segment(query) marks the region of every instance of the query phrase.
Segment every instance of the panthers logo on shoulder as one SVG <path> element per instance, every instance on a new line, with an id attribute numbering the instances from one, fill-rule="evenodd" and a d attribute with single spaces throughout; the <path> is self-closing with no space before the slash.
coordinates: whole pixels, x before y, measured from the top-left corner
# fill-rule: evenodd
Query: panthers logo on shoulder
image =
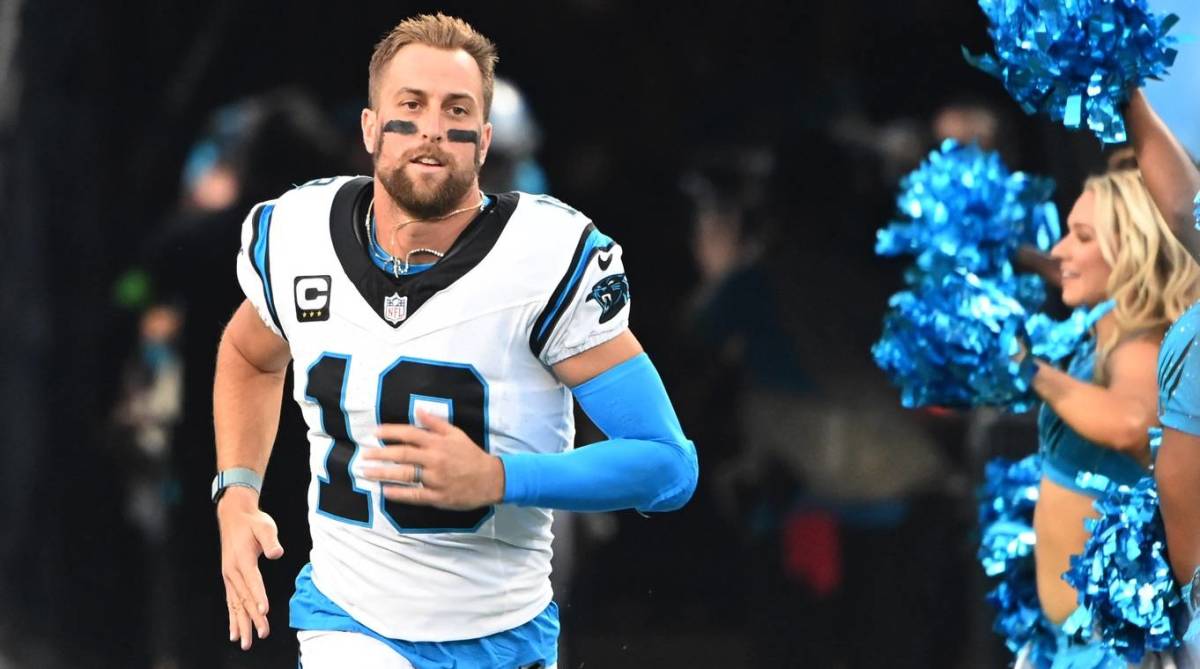
<path id="1" fill-rule="evenodd" d="M 603 278 L 594 285 L 585 301 L 594 301 L 601 307 L 600 323 L 604 323 L 616 316 L 627 303 L 629 299 L 629 286 L 626 275 L 622 273 L 608 276 Z"/>

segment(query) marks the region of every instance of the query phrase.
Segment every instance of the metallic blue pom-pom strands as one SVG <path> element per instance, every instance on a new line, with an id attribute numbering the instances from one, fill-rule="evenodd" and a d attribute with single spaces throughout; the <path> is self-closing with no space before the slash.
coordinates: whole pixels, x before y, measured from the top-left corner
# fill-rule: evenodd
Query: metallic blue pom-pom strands
<path id="1" fill-rule="evenodd" d="M 987 600 L 997 611 L 993 629 L 1004 638 L 1007 646 L 1014 654 L 1028 645 L 1030 649 L 1030 662 L 1040 669 L 1048 669 L 1055 654 L 1057 632 L 1042 612 L 1037 594 L 1033 551 L 1035 542 L 1033 515 L 1038 498 L 1042 467 L 1040 457 L 1036 453 L 1016 462 L 997 459 L 988 463 L 985 470 L 984 483 L 979 493 L 981 539 L 978 557 L 985 571 L 995 585 L 987 595 Z"/>
<path id="2" fill-rule="evenodd" d="M 1029 385 L 1036 368 L 1028 358 L 1021 362 L 1013 360 L 1021 352 L 1021 335 L 1026 312 L 1018 302 L 995 285 L 966 272 L 947 274 L 937 279 L 928 279 L 914 290 L 897 293 L 891 298 L 882 336 L 872 349 L 876 362 L 902 390 L 902 404 L 907 407 L 934 405 L 953 407 L 990 406 L 1010 406 L 1017 410 L 1026 410 L 1032 405 Z"/>
<path id="3" fill-rule="evenodd" d="M 1128 140 L 1121 110 L 1131 90 L 1144 84 L 1147 79 L 1160 79 L 1175 62 L 1175 37 L 1166 35 L 1179 19 L 1174 15 L 1152 14 L 1145 0 L 978 0 L 988 19 L 996 53 L 973 57 L 965 48 L 963 53 L 973 65 L 1001 80 L 1006 88 L 1027 113 L 1042 113 L 1072 129 L 1087 127 L 1104 143 L 1121 143 Z"/>
<path id="4" fill-rule="evenodd" d="M 903 181 L 897 201 L 898 218 L 877 234 L 876 253 L 882 255 L 912 255 L 915 261 L 905 274 L 909 289 L 891 297 L 882 337 L 871 350 L 876 362 L 902 391 L 902 403 L 908 407 L 935 405 L 952 407 L 1001 406 L 1024 412 L 1035 403 L 1029 384 L 1036 369 L 1029 355 L 1017 362 L 1023 350 L 1036 350 L 1054 346 L 1030 342 L 1026 324 L 1036 324 L 1038 333 L 1064 333 L 1041 321 L 1029 321 L 1028 314 L 1038 309 L 1046 296 L 1042 279 L 1032 275 L 1017 275 L 1010 260 L 1023 243 L 1046 251 L 1060 238 L 1058 214 L 1050 198 L 1054 186 L 1051 181 L 1008 171 L 996 153 L 947 141 Z"/>
<path id="5" fill-rule="evenodd" d="M 911 255 L 915 257 L 915 265 L 909 276 L 910 285 L 925 276 L 964 270 L 986 279 L 1011 279 L 1013 272 L 1010 259 L 1021 244 L 1030 244 L 1046 252 L 1060 237 L 1059 214 L 1051 201 L 1054 185 L 1051 180 L 1033 177 L 1022 172 L 1010 173 L 996 152 L 985 152 L 975 145 L 962 145 L 948 139 L 916 169 L 903 179 L 897 201 L 899 218 L 877 232 L 876 253 L 884 256 Z M 1041 295 L 1040 280 L 1030 277 L 1034 286 L 1030 291 L 1033 296 Z"/>
<path id="6" fill-rule="evenodd" d="M 1146 476 L 1134 486 L 1109 486 L 1106 494 L 1094 503 L 1100 518 L 1087 521 L 1091 535 L 1082 555 L 1073 557 L 1064 579 L 1078 591 L 1080 606 L 1063 625 L 1064 631 L 1082 640 L 1092 640 L 1097 634 L 1100 642 L 1131 663 L 1139 663 L 1146 653 L 1168 651 L 1181 645 L 1177 622 L 1186 619 L 1186 608 L 1172 574 L 1166 553 L 1166 538 L 1154 479 Z M 1106 481 L 1081 481 L 1081 485 L 1103 487 Z"/>
<path id="7" fill-rule="evenodd" d="M 995 406 L 1019 413 L 1034 407 L 1038 401 L 1030 385 L 1036 369 L 1032 358 L 1056 363 L 1072 353 L 1096 321 L 1115 306 L 1110 300 L 1093 308 L 1076 310 L 1068 319 L 1057 323 L 1044 314 L 1029 315 L 1002 282 L 986 281 L 963 271 L 936 278 L 928 278 L 914 289 L 894 294 L 885 315 L 883 336 L 871 349 L 876 363 L 901 390 L 901 403 L 908 408 L 932 405 L 954 407 Z M 1017 361 L 1023 348 L 1027 355 Z"/>
<path id="8" fill-rule="evenodd" d="M 1039 485 L 1042 471 L 1040 457 L 1034 454 L 1014 463 L 997 458 L 986 465 L 984 483 L 979 493 L 980 502 L 979 519 L 982 535 L 979 557 L 987 576 L 998 576 L 1019 571 L 1025 566 L 1023 560 L 1032 556 L 1035 541 L 1032 526 L 1033 513 L 1039 496 Z"/>

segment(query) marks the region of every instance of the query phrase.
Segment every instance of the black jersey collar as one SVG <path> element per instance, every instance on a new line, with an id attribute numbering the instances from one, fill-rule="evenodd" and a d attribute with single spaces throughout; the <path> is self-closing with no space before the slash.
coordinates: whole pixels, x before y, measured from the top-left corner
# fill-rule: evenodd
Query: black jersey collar
<path id="1" fill-rule="evenodd" d="M 492 249 L 516 207 L 519 197 L 518 193 L 506 193 L 492 196 L 491 201 L 466 227 L 443 257 L 432 267 L 419 273 L 394 277 L 380 270 L 370 259 L 366 242 L 365 215 L 372 196 L 372 177 L 359 177 L 346 182 L 334 197 L 330 215 L 330 234 L 337 257 L 346 275 L 379 318 L 394 328 L 398 328 L 428 300 L 473 269 Z"/>

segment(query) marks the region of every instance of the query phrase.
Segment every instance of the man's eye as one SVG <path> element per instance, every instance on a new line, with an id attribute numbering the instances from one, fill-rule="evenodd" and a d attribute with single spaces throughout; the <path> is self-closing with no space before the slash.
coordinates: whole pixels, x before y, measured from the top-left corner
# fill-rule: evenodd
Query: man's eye
<path id="1" fill-rule="evenodd" d="M 420 106 L 418 102 L 413 100 L 409 100 L 401 103 L 401 107 L 408 110 L 413 111 L 417 110 Z"/>
<path id="2" fill-rule="evenodd" d="M 450 109 L 453 115 L 459 116 L 463 116 L 468 113 L 466 108 L 459 106 L 455 106 Z"/>

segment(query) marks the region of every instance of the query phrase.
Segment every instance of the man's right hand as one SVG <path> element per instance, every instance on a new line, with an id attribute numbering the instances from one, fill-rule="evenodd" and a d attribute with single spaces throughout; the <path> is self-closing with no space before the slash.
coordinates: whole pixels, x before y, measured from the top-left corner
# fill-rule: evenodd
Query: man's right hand
<path id="1" fill-rule="evenodd" d="M 253 642 L 252 625 L 260 638 L 266 638 L 270 631 L 267 616 L 269 605 L 262 576 L 258 566 L 258 557 L 264 555 L 269 559 L 279 559 L 284 551 L 278 539 L 278 531 L 274 520 L 258 508 L 258 493 L 246 487 L 234 486 L 226 489 L 217 506 L 217 511 L 221 542 L 222 568 L 229 618 L 230 642 L 240 642 L 242 650 L 248 650 Z"/>

